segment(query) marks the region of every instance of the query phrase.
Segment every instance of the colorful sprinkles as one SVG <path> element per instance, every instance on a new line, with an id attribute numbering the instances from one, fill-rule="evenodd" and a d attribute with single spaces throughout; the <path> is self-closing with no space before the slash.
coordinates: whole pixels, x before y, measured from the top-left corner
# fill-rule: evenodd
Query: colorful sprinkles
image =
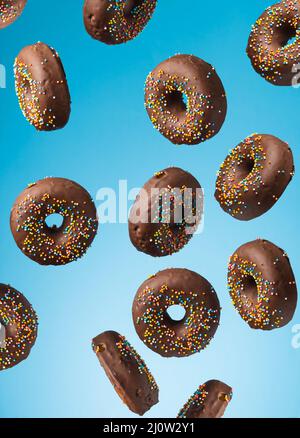
<path id="1" fill-rule="evenodd" d="M 190 206 L 187 205 L 185 194 L 187 187 L 183 186 L 179 188 L 174 188 L 170 186 L 160 190 L 159 197 L 160 202 L 151 205 L 152 215 L 151 222 L 160 224 L 159 228 L 155 231 L 149 240 L 154 243 L 161 255 L 170 255 L 180 251 L 191 239 L 194 233 L 197 229 L 200 223 L 202 215 L 202 210 L 199 211 L 199 193 L 193 190 Z M 176 212 L 180 209 L 182 218 L 177 217 L 180 221 L 175 221 L 176 217 Z M 152 196 L 150 201 L 153 201 Z"/>
<path id="2" fill-rule="evenodd" d="M 201 385 L 185 404 L 178 414 L 177 418 L 181 418 L 184 419 L 189 418 L 189 413 L 195 411 L 199 414 L 205 410 L 205 404 L 207 399 L 209 395 L 209 390 L 208 385 L 213 385 L 214 382 L 211 381 L 202 385 Z M 222 402 L 228 404 L 232 399 L 233 394 L 228 389 L 228 393 L 222 393 L 222 398 L 218 399 Z M 220 382 L 216 382 L 216 384 L 220 384 L 226 386 Z M 215 404 L 213 402 L 213 407 Z"/>
<path id="3" fill-rule="evenodd" d="M 88 201 L 84 200 L 80 202 L 63 199 L 59 199 L 46 192 L 37 197 L 28 194 L 15 205 L 12 225 L 17 243 L 22 251 L 31 258 L 42 264 L 57 264 L 62 265 L 76 260 L 85 254 L 90 244 L 91 240 L 97 231 L 98 222 L 96 217 L 90 217 L 86 212 L 88 205 Z M 63 218 L 63 225 L 59 228 L 49 228 L 46 223 L 47 217 L 53 214 L 60 214 Z"/>
<path id="4" fill-rule="evenodd" d="M 108 31 L 112 39 L 117 43 L 126 42 L 135 38 L 144 28 L 150 19 L 156 7 L 157 0 L 131 1 L 131 7 L 128 11 L 128 0 L 108 0 L 107 12 L 109 13 L 110 18 L 107 24 Z"/>
<path id="5" fill-rule="evenodd" d="M 26 359 L 36 339 L 38 322 L 36 313 L 21 293 L 9 286 L 4 285 L 0 285 L 0 323 L 5 329 L 6 336 L 5 341 L 0 343 L 0 370 L 2 370 L 13 367 L 23 360 Z"/>
<path id="6" fill-rule="evenodd" d="M 196 391 L 185 404 L 178 414 L 178 418 L 186 419 L 187 418 L 187 414 L 191 408 L 196 408 L 200 410 L 203 410 L 205 401 L 208 395 L 208 393 L 206 390 L 206 384 L 202 384 Z"/>
<path id="7" fill-rule="evenodd" d="M 62 109 L 62 102 L 58 108 L 58 96 L 67 92 L 68 95 L 68 87 L 66 79 L 62 79 L 64 71 L 61 76 L 57 75 L 57 80 L 50 80 L 44 71 L 42 81 L 37 74 L 33 75 L 33 64 L 26 64 L 22 59 L 22 51 L 21 56 L 16 58 L 14 65 L 15 87 L 20 107 L 24 116 L 30 124 L 34 126 L 37 130 L 54 130 L 61 127 Z M 45 58 L 41 58 L 39 62 L 42 68 L 51 62 L 50 57 L 60 64 L 59 54 L 52 48 L 48 47 L 48 51 L 46 52 L 46 45 L 39 42 L 30 48 L 37 54 L 40 46 L 41 50 L 45 51 L 49 56 Z M 34 69 L 37 69 L 38 65 L 34 64 Z M 64 115 L 63 120 L 68 116 Z M 68 104 L 64 105 L 67 109 Z"/>
<path id="8" fill-rule="evenodd" d="M 203 142 L 211 138 L 219 131 L 220 127 L 209 115 L 211 111 L 215 109 L 215 101 L 216 97 L 210 94 L 202 93 L 195 84 L 194 78 L 168 74 L 162 69 L 155 73 L 151 72 L 146 79 L 145 90 L 145 106 L 148 112 L 154 127 L 175 144 L 193 144 Z M 207 75 L 207 80 L 214 78 L 216 74 L 214 67 L 210 66 L 211 70 Z M 226 97 L 224 93 L 219 99 L 226 102 Z"/>
<path id="9" fill-rule="evenodd" d="M 116 345 L 121 355 L 125 360 L 129 358 L 130 359 L 132 359 L 137 363 L 140 374 L 145 374 L 152 390 L 156 390 L 158 387 L 154 378 L 145 363 L 141 357 L 126 339 L 125 337 L 121 336 L 120 335 L 120 339 L 116 344 Z"/>
<path id="10" fill-rule="evenodd" d="M 162 284 L 158 291 L 148 286 L 137 295 L 136 299 L 138 304 L 143 310 L 142 314 L 136 318 L 135 323 L 137 327 L 142 323 L 144 325 L 143 334 L 143 340 L 151 349 L 160 351 L 165 355 L 171 355 L 175 352 L 177 356 L 184 357 L 198 352 L 206 348 L 209 344 L 213 336 L 212 334 L 215 330 L 219 323 L 219 309 L 215 307 L 207 307 L 208 292 L 204 291 L 187 291 L 171 289 L 167 284 Z M 183 323 L 181 320 L 177 325 L 174 321 L 171 325 L 167 317 L 167 310 L 174 305 L 180 305 L 185 309 L 186 313 Z M 209 293 L 215 294 L 213 287 Z"/>
<path id="11" fill-rule="evenodd" d="M 244 215 L 245 211 L 249 206 L 245 200 L 245 193 L 252 191 L 258 196 L 261 188 L 265 183 L 262 179 L 261 172 L 265 164 L 266 156 L 262 143 L 262 135 L 254 134 L 247 138 L 229 153 L 227 157 L 220 167 L 216 184 L 216 195 L 221 205 L 225 206 L 227 211 L 234 217 L 239 217 Z M 243 171 L 240 178 L 238 171 L 239 169 Z"/>
<path id="12" fill-rule="evenodd" d="M 269 330 L 278 328 L 284 325 L 285 316 L 281 305 L 273 305 L 278 299 L 279 294 L 278 285 L 275 281 L 271 281 L 266 278 L 256 264 L 249 260 L 240 257 L 238 253 L 235 253 L 230 260 L 228 268 L 228 284 L 229 292 L 231 296 L 233 304 L 244 320 L 254 328 L 258 329 Z M 249 294 L 248 284 L 249 278 L 255 289 L 255 294 Z M 275 258 L 272 263 L 275 267 L 279 262 L 279 258 Z M 288 301 L 288 290 L 285 290 L 286 294 L 285 300 Z M 295 280 L 290 285 L 290 287 L 295 287 Z"/>
<path id="13" fill-rule="evenodd" d="M 253 26 L 248 45 L 248 54 L 255 69 L 260 75 L 270 82 L 276 85 L 292 85 L 292 81 L 295 74 L 293 67 L 300 63 L 300 8 L 299 1 L 295 0 L 284 0 L 266 9 L 266 10 Z"/>
<path id="14" fill-rule="evenodd" d="M 8 25 L 14 21 L 16 20 L 16 19 L 21 13 L 26 1 L 23 1 L 23 4 L 20 5 L 20 2 L 15 0 L 0 0 L 0 28 Z"/>

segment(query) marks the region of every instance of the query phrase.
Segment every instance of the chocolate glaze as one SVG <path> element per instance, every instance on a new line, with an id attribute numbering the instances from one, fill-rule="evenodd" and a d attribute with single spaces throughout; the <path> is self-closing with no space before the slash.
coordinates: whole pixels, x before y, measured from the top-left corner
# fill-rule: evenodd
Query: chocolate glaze
<path id="1" fill-rule="evenodd" d="M 169 168 L 156 173 L 144 186 L 141 193 L 147 193 L 147 202 L 141 202 L 143 195 L 139 194 L 131 210 L 129 218 L 129 233 L 131 241 L 138 250 L 154 257 L 168 256 L 179 251 L 189 242 L 200 223 L 203 211 L 203 198 L 200 184 L 191 174 L 179 168 Z M 170 220 L 166 223 L 151 220 L 151 216 L 155 214 L 155 218 L 164 217 L 164 211 L 159 211 L 159 195 L 154 193 L 153 190 L 158 189 L 162 195 L 160 198 L 167 197 L 171 194 L 173 189 L 179 189 L 182 193 L 185 188 L 192 189 L 190 206 L 197 205 L 196 201 L 201 204 L 200 209 L 195 209 L 192 213 L 192 217 L 189 218 L 188 212 L 184 213 L 184 202 L 183 197 L 179 198 L 175 196 L 175 200 L 170 209 Z M 178 208 L 182 208 L 182 218 L 181 222 L 175 222 L 174 212 Z M 136 221 L 135 217 L 140 217 L 142 220 Z"/>
<path id="2" fill-rule="evenodd" d="M 227 109 L 227 101 L 223 85 L 214 68 L 209 64 L 193 55 L 176 55 L 160 63 L 147 77 L 145 88 L 145 104 L 149 117 L 156 128 L 174 144 L 197 144 L 211 138 L 219 132 L 225 120 Z"/>
<path id="3" fill-rule="evenodd" d="M 285 0 L 271 6 L 266 9 L 256 22 L 252 28 L 248 43 L 247 52 L 255 71 L 272 84 L 282 86 L 292 86 L 296 72 L 293 68 L 300 63 L 300 39 L 299 35 L 300 21 L 300 4 L 299 0 Z M 289 42 L 294 37 L 296 37 L 295 41 Z"/>
<path id="4" fill-rule="evenodd" d="M 17 199 L 12 209 L 10 223 L 12 232 L 17 245 L 26 256 L 43 265 L 61 265 L 69 263 L 83 256 L 91 244 L 97 232 L 98 224 L 96 208 L 88 192 L 81 186 L 75 182 L 62 178 L 46 178 L 28 186 Z M 63 216 L 63 222 L 60 228 L 46 226 L 46 218 L 55 213 Z"/>
<path id="5" fill-rule="evenodd" d="M 56 51 L 42 42 L 23 48 L 15 60 L 14 71 L 15 69 L 15 83 L 16 91 L 21 109 L 26 118 L 37 130 L 44 131 L 50 131 L 62 128 L 66 125 L 69 119 L 71 101 L 65 73 L 60 59 Z"/>
<path id="6" fill-rule="evenodd" d="M 287 254 L 281 249 L 269 241 L 260 239 L 248 243 L 238 248 L 231 258 L 229 263 L 228 272 L 228 282 L 229 290 L 234 305 L 242 317 L 249 325 L 252 329 L 271 330 L 282 327 L 289 323 L 292 319 L 297 305 L 297 288 L 294 275 Z"/>
<path id="7" fill-rule="evenodd" d="M 139 337 L 150 349 L 164 357 L 182 357 L 189 356 L 206 348 L 214 336 L 219 324 L 220 314 L 220 304 L 216 293 L 210 283 L 197 273 L 184 269 L 167 269 L 149 278 L 140 286 L 134 299 L 132 311 L 135 328 Z M 174 321 L 167 312 L 172 305 L 181 305 L 186 312 L 184 318 L 180 321 Z"/>
<path id="8" fill-rule="evenodd" d="M 220 381 L 216 380 L 211 380 L 200 386 L 193 396 L 189 400 L 181 410 L 178 415 L 178 418 L 187 418 L 191 419 L 196 418 L 222 418 L 226 409 L 232 398 L 232 388 Z"/>
<path id="9" fill-rule="evenodd" d="M 5 330 L 5 337 L 4 342 L 1 342 L 0 349 L 0 371 L 13 367 L 27 358 L 37 338 L 37 326 L 38 328 L 37 316 L 31 305 L 28 301 L 20 292 L 8 285 L 0 284 L 0 322 Z"/>
<path id="10" fill-rule="evenodd" d="M 225 160 L 220 169 L 217 180 L 215 196 L 223 210 L 235 218 L 243 221 L 247 221 L 258 217 L 262 215 L 272 208 L 284 192 L 294 175 L 295 170 L 293 156 L 292 152 L 288 144 L 271 135 L 259 134 L 253 134 L 242 142 L 234 149 L 230 153 Z"/>
<path id="11" fill-rule="evenodd" d="M 26 6 L 27 0 L 0 0 L 0 29 L 2 29 L 8 26 L 14 22 L 22 13 L 25 6 Z"/>
<path id="12" fill-rule="evenodd" d="M 159 391 L 156 382 L 142 359 L 125 338 L 116 332 L 112 331 L 107 331 L 94 338 L 92 342 L 93 349 L 97 356 L 100 363 L 117 393 L 130 410 L 142 416 L 153 406 L 158 403 L 158 397 Z"/>
<path id="13" fill-rule="evenodd" d="M 84 17 L 84 22 L 87 32 L 95 39 L 110 45 L 120 44 L 134 39 L 144 28 L 152 16 L 158 0 L 85 0 L 83 13 Z"/>

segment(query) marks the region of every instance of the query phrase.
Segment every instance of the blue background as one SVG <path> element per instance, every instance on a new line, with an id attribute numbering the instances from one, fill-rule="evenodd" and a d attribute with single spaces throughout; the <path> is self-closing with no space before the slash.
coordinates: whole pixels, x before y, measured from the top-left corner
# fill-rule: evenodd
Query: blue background
<path id="1" fill-rule="evenodd" d="M 26 295 L 36 309 L 40 319 L 38 340 L 27 361 L 14 368 L 0 373 L 0 417 L 134 417 L 118 398 L 99 365 L 90 345 L 91 338 L 106 329 L 114 329 L 124 334 L 142 355 L 155 376 L 160 387 L 160 403 L 147 414 L 153 417 L 174 417 L 187 399 L 201 383 L 212 378 L 220 379 L 234 387 L 234 398 L 226 413 L 226 417 L 300 417 L 300 351 L 291 347 L 293 325 L 300 322 L 299 308 L 290 326 L 270 333 L 254 332 L 244 323 L 231 304 L 226 285 L 227 260 L 238 246 L 257 237 L 267 238 L 285 249 L 289 255 L 297 277 L 299 276 L 299 172 L 275 207 L 263 217 L 248 223 L 241 223 L 223 213 L 213 196 L 217 169 L 229 150 L 253 132 L 274 134 L 289 142 L 294 152 L 297 168 L 299 164 L 299 89 L 274 87 L 258 76 L 251 67 L 245 51 L 251 26 L 271 0 L 250 0 L 238 2 L 184 0 L 160 0 L 153 18 L 143 33 L 132 42 L 116 47 L 110 47 L 91 39 L 85 31 L 82 20 L 82 1 L 62 0 L 43 1 L 29 0 L 22 16 L 16 23 L 0 32 L 0 62 L 7 67 L 7 89 L 0 89 L 1 120 L 0 125 L 0 281 L 12 285 Z M 119 179 L 127 179 L 129 187 L 139 187 L 155 172 L 171 165 L 179 166 L 194 174 L 204 187 L 206 196 L 205 233 L 195 237 L 185 249 L 171 258 L 153 259 L 136 251 L 130 243 L 126 224 L 102 225 L 94 244 L 82 260 L 64 267 L 41 267 L 24 256 L 15 245 L 9 226 L 10 209 L 15 199 L 28 183 L 50 175 L 74 179 L 88 189 L 94 198 L 100 187 L 117 188 Z M 167 267 L 184 267 L 197 271 L 211 281 L 219 295 L 223 310 L 220 328 L 208 349 L 192 357 L 184 359 L 163 359 L 145 347 L 135 333 L 131 317 L 132 300 L 139 285 L 147 276 Z M 221 77 L 228 95 L 229 112 L 221 133 L 211 140 L 196 147 L 175 147 L 154 130 L 143 107 L 143 88 L 146 75 L 161 61 L 179 52 L 194 54 L 213 64 Z M 51 133 L 37 133 L 23 118 L 15 96 L 12 69 L 14 58 L 23 47 L 39 40 L 55 47 L 61 56 L 68 78 L 73 103 L 70 122 L 64 130 Z"/>

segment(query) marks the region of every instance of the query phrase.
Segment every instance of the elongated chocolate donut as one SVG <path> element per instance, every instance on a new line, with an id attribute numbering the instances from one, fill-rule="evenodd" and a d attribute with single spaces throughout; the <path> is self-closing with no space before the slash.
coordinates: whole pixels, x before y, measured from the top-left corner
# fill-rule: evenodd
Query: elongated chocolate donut
<path id="1" fill-rule="evenodd" d="M 0 284 L 0 371 L 13 367 L 27 358 L 36 340 L 38 327 L 37 316 L 32 306 L 22 294 L 8 285 Z"/>
<path id="2" fill-rule="evenodd" d="M 233 392 L 232 388 L 220 381 L 216 380 L 211 380 L 200 386 L 197 390 L 180 411 L 177 418 L 187 418 L 191 419 L 196 418 L 222 418 L 232 398 Z"/>
<path id="3" fill-rule="evenodd" d="M 189 173 L 179 168 L 169 168 L 156 173 L 144 186 L 137 198 L 131 210 L 129 220 L 129 232 L 131 241 L 138 250 L 155 257 L 168 256 L 181 250 L 190 240 L 196 231 L 201 220 L 203 209 L 203 194 L 199 182 Z"/>
<path id="4" fill-rule="evenodd" d="M 262 215 L 272 208 L 284 192 L 291 180 L 294 174 L 294 163 L 292 151 L 286 143 L 271 135 L 257 134 L 253 134 L 242 142 L 234 149 L 230 153 L 221 166 L 217 179 L 215 196 L 223 210 L 235 218 L 243 221 L 247 221 L 258 217 Z"/>
<path id="5" fill-rule="evenodd" d="M 96 208 L 88 192 L 77 183 L 63 178 L 46 178 L 28 186 L 17 199 L 12 209 L 10 223 L 12 232 L 17 245 L 26 256 L 42 265 L 63 265 L 74 261 L 83 256 L 91 244 L 97 232 L 98 224 Z M 46 219 L 53 214 L 59 214 L 64 220 L 60 227 L 46 225 Z"/>
<path id="6" fill-rule="evenodd" d="M 100 363 L 117 393 L 130 410 L 141 416 L 145 414 L 151 407 L 158 403 L 159 389 L 152 375 L 144 362 L 135 350 L 125 338 L 116 332 L 112 331 L 107 331 L 94 338 L 92 342 L 92 347 L 98 358 Z"/>
<path id="7" fill-rule="evenodd" d="M 50 131 L 62 128 L 67 124 L 70 114 L 70 96 L 64 69 L 58 54 L 54 49 L 41 42 L 36 43 L 36 44 L 23 48 L 15 60 L 14 68 L 15 76 L 15 87 L 20 107 L 25 117 L 31 125 L 40 131 Z"/>
<path id="8" fill-rule="evenodd" d="M 217 295 L 212 286 L 205 278 L 194 272 L 184 269 L 167 269 L 149 278 L 140 286 L 134 299 L 132 312 L 135 328 L 139 337 L 150 349 L 164 357 L 183 357 L 192 355 L 206 348 L 214 336 L 219 324 L 220 314 L 220 305 Z M 175 321 L 169 316 L 168 309 L 176 304 L 184 307 L 185 315 L 181 321 Z"/>
<path id="9" fill-rule="evenodd" d="M 25 6 L 26 6 L 27 0 L 0 0 L 0 29 L 2 29 L 8 26 L 14 22 L 22 13 Z"/>
<path id="10" fill-rule="evenodd" d="M 249 325 L 252 329 L 271 330 L 280 328 L 288 324 L 293 317 L 297 303 L 297 288 L 293 272 L 287 254 L 271 242 L 264 240 L 258 240 L 248 243 L 237 249 L 230 259 L 228 270 L 228 285 L 230 294 L 234 305 L 241 316 Z"/>
<path id="11" fill-rule="evenodd" d="M 209 64 L 193 55 L 176 55 L 158 65 L 147 77 L 145 88 L 145 104 L 149 117 L 156 128 L 174 144 L 186 144 L 191 145 L 198 144 L 211 138 L 219 132 L 225 119 L 227 110 L 227 101 L 223 85 L 214 68 Z"/>
<path id="12" fill-rule="evenodd" d="M 300 38 L 299 34 L 300 22 L 300 4 L 299 0 L 284 0 L 267 8 L 253 26 L 249 39 L 247 50 L 248 55 L 255 70 L 270 83 L 281 86 L 289 86 L 293 85 L 293 79 L 298 70 L 295 70 L 300 62 Z"/>
<path id="13" fill-rule="evenodd" d="M 125 43 L 137 37 L 147 24 L 151 18 L 157 4 L 157 0 L 85 0 L 84 9 L 84 22 L 87 32 L 95 39 L 110 45 Z"/>

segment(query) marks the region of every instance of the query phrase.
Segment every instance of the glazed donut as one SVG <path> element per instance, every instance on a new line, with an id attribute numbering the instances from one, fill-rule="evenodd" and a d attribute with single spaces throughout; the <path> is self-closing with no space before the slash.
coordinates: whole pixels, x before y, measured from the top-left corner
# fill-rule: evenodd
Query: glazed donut
<path id="1" fill-rule="evenodd" d="M 191 174 L 179 168 L 169 168 L 156 173 L 144 186 L 137 198 L 131 210 L 129 218 L 129 232 L 131 241 L 138 250 L 155 257 L 168 256 L 181 250 L 190 240 L 197 229 L 202 217 L 203 209 L 203 192 L 199 183 Z M 180 217 L 176 218 L 178 212 Z"/>
<path id="2" fill-rule="evenodd" d="M 0 0 L 0 29 L 2 29 L 8 26 L 14 22 L 22 13 L 25 6 L 27 2 L 27 0 Z"/>
<path id="3" fill-rule="evenodd" d="M 116 332 L 112 331 L 108 331 L 99 335 L 93 339 L 92 344 L 93 349 L 97 356 L 100 363 L 117 393 L 130 410 L 139 415 L 143 415 L 153 406 L 158 403 L 158 399 L 159 389 L 152 375 L 143 360 L 135 350 L 125 338 Z"/>
<path id="4" fill-rule="evenodd" d="M 95 39 L 110 45 L 114 45 L 124 43 L 133 39 L 141 33 L 151 18 L 157 4 L 157 0 L 85 0 L 84 9 L 84 22 L 87 32 Z"/>
<path id="5" fill-rule="evenodd" d="M 38 325 L 37 316 L 31 305 L 23 295 L 9 285 L 0 284 L 0 327 L 1 331 L 0 346 L 0 371 L 13 367 L 28 357 L 32 347 L 35 343 L 37 336 Z"/>
<path id="6" fill-rule="evenodd" d="M 180 411 L 177 418 L 187 419 L 200 418 L 222 418 L 228 405 L 232 399 L 233 391 L 231 387 L 220 381 L 216 380 L 211 380 L 200 386 L 197 390 Z"/>
<path id="7" fill-rule="evenodd" d="M 292 320 L 297 304 L 297 289 L 294 276 L 287 254 L 282 250 L 269 241 L 263 240 L 257 240 L 246 244 L 237 249 L 230 260 L 228 270 L 228 285 L 230 294 L 234 305 L 241 316 L 249 325 L 252 329 L 271 330 L 280 328 L 288 324 Z"/>
<path id="8" fill-rule="evenodd" d="M 274 136 L 261 134 L 253 134 L 242 142 L 234 149 L 229 154 L 221 166 L 217 179 L 215 197 L 224 211 L 239 220 L 246 221 L 256 218 L 262 215 L 272 208 L 284 192 L 291 180 L 294 174 L 294 163 L 292 151 L 288 145 Z"/>
<path id="9" fill-rule="evenodd" d="M 248 55 L 254 68 L 261 76 L 274 85 L 285 86 L 292 86 L 295 75 L 294 66 L 300 63 L 300 38 L 299 34 L 300 22 L 300 4 L 299 0 L 284 0 L 267 8 L 253 26 L 249 39 L 247 50 Z M 291 41 L 295 37 L 295 41 Z"/>
<path id="10" fill-rule="evenodd" d="M 174 144 L 186 144 L 191 145 L 198 144 L 211 138 L 219 132 L 225 119 L 227 110 L 227 102 L 223 85 L 214 68 L 209 64 L 193 55 L 176 55 L 161 63 L 148 75 L 145 86 L 145 105 L 149 116 L 155 128 Z"/>
<path id="11" fill-rule="evenodd" d="M 66 77 L 62 63 L 56 51 L 43 43 L 39 42 L 36 44 L 23 48 L 15 60 L 14 68 L 15 78 L 15 87 L 20 107 L 27 121 L 39 131 L 50 131 L 62 128 L 67 124 L 70 114 L 70 97 Z"/>
<path id="12" fill-rule="evenodd" d="M 91 197 L 85 189 L 75 182 L 62 178 L 46 178 L 28 186 L 17 199 L 12 209 L 10 222 L 11 230 L 17 245 L 26 256 L 42 265 L 63 265 L 74 261 L 83 256 L 91 244 L 97 232 L 98 224 L 96 209 Z M 60 227 L 46 225 L 46 219 L 53 214 L 59 214 L 64 220 Z"/>
<path id="13" fill-rule="evenodd" d="M 219 324 L 220 314 L 220 305 L 217 295 L 210 283 L 197 273 L 184 269 L 167 269 L 147 279 L 138 290 L 133 303 L 133 320 L 138 336 L 150 349 L 164 357 L 186 357 L 201 351 L 206 348 L 214 336 Z M 176 321 L 169 316 L 168 309 L 175 305 L 179 305 L 185 309 L 185 315 L 182 320 Z"/>

